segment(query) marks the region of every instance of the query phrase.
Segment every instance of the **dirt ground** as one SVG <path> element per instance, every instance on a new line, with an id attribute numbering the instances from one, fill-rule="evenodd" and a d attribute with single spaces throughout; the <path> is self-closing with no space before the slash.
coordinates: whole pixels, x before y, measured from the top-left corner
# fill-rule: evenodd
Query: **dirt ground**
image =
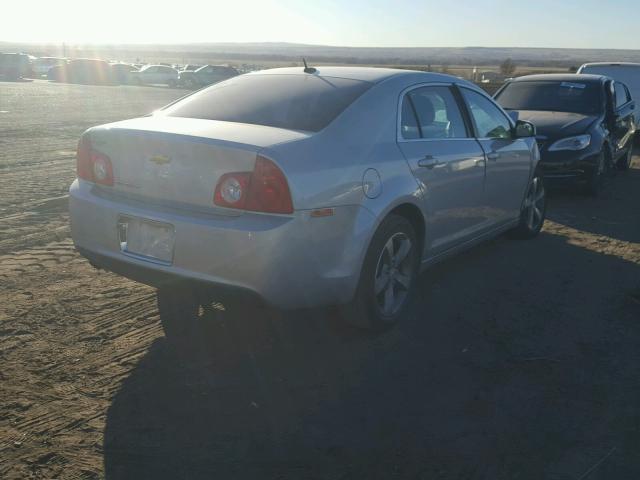
<path id="1" fill-rule="evenodd" d="M 564 191 L 551 195 L 546 226 L 538 239 L 521 243 L 500 237 L 426 272 L 419 283 L 420 294 L 407 321 L 382 336 L 364 335 L 345 327 L 330 313 L 318 311 L 278 313 L 250 303 L 205 317 L 208 331 L 188 358 L 178 358 L 166 347 L 152 289 L 92 268 L 74 250 L 69 236 L 66 191 L 74 176 L 74 149 L 80 132 L 92 125 L 146 113 L 185 93 L 163 88 L 61 85 L 40 82 L 0 83 L 0 478 L 307 479 L 635 479 L 640 476 L 640 158 L 636 155 L 634 168 L 611 179 L 602 198 L 594 199 Z"/>

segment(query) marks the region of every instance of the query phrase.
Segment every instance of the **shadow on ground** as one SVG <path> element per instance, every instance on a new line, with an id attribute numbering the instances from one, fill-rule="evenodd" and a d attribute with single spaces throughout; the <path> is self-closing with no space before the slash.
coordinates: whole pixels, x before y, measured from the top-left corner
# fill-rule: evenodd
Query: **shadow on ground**
<path id="1" fill-rule="evenodd" d="M 547 214 L 548 219 L 580 230 L 629 242 L 640 243 L 640 228 L 629 228 L 630 225 L 640 224 L 640 202 L 637 195 L 629 198 L 628 191 L 640 191 L 640 169 L 635 168 L 625 172 L 614 171 L 612 177 L 608 179 L 606 188 L 598 198 L 594 198 L 572 192 L 571 190 L 558 188 L 552 190 L 550 198 L 550 207 Z"/>
<path id="2" fill-rule="evenodd" d="M 107 413 L 104 446 L 105 478 L 312 479 L 580 479 L 640 479 L 640 381 L 640 305 L 630 293 L 640 288 L 640 267 L 636 263 L 567 242 L 567 237 L 550 229 L 534 241 L 514 242 L 501 237 L 426 272 L 409 319 L 385 335 L 369 336 L 348 329 L 329 314 L 309 311 L 281 315 L 254 305 L 242 305 L 231 311 L 206 317 L 207 333 L 186 357 L 175 357 L 162 339 L 156 341 L 122 385 Z M 575 217 L 573 227 L 606 235 L 616 233 L 591 223 L 586 202 Z M 626 201 L 639 205 L 638 170 L 623 181 Z M 551 217 L 585 199 L 560 196 L 553 198 Z M 637 223 L 620 237 L 637 242 L 640 227 Z M 615 197 L 601 202 L 615 204 Z"/>
<path id="3" fill-rule="evenodd" d="M 639 279 L 637 266 L 567 245 L 561 238 L 543 234 L 538 246 L 549 253 L 546 262 L 527 255 L 510 258 L 500 240 L 431 273 L 422 283 L 421 290 L 428 293 L 416 306 L 410 322 L 379 338 L 360 336 L 317 314 L 296 318 L 279 318 L 271 312 L 246 307 L 217 319 L 209 318 L 210 332 L 186 362 L 174 357 L 159 339 L 120 389 L 108 413 L 105 440 L 106 478 L 388 478 L 394 475 L 418 478 L 576 478 L 614 447 L 617 453 L 600 469 L 601 478 L 631 478 L 639 474 L 637 453 L 640 352 L 638 348 L 640 305 L 631 305 L 623 290 L 609 298 L 596 298 L 600 284 L 612 282 L 623 286 Z M 577 279 L 549 271 L 559 266 L 584 266 Z"/>

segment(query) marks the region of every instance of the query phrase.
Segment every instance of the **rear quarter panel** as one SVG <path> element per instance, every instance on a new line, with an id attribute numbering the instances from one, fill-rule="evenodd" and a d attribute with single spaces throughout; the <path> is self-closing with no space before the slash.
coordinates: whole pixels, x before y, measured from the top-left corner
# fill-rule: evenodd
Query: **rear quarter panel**
<path id="1" fill-rule="evenodd" d="M 336 235 L 343 235 L 342 249 L 334 250 L 341 261 L 334 265 L 336 273 L 342 268 L 358 272 L 372 236 L 380 223 L 393 208 L 404 203 L 410 203 L 421 209 L 421 190 L 396 142 L 396 129 L 398 96 L 407 81 L 393 78 L 374 86 L 359 98 L 325 129 L 303 140 L 284 143 L 263 149 L 262 153 L 274 159 L 283 169 L 287 176 L 296 210 L 308 210 L 332 207 L 336 210 L 336 220 L 313 219 L 311 237 L 317 249 L 326 241 L 336 246 Z M 369 169 L 375 169 L 380 177 L 380 184 L 376 195 L 366 196 L 363 186 L 363 175 Z"/>

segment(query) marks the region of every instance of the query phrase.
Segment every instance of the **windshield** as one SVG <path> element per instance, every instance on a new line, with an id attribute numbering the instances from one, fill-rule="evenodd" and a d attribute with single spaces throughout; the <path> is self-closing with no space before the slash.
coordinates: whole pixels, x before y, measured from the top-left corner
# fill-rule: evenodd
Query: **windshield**
<path id="1" fill-rule="evenodd" d="M 319 131 L 327 125 L 359 96 L 371 86 L 369 82 L 339 78 L 318 77 L 311 75 L 248 75 L 233 78 L 190 96 L 165 109 L 162 113 L 172 116 L 216 120 L 269 126 L 294 130 Z"/>
<path id="2" fill-rule="evenodd" d="M 602 110 L 601 88 L 599 82 L 561 81 L 522 81 L 508 84 L 496 98 L 502 107 L 509 110 L 527 110 L 568 112 L 586 114 L 596 114 Z"/>

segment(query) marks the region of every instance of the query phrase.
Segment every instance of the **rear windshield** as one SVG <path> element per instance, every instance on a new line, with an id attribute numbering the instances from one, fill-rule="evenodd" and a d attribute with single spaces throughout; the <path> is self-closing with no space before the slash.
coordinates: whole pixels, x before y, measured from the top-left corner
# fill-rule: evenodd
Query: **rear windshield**
<path id="1" fill-rule="evenodd" d="M 271 74 L 238 76 L 215 85 L 190 96 L 166 108 L 163 113 L 170 116 L 216 120 L 269 126 L 295 130 L 318 131 L 324 128 L 348 106 L 372 85 L 367 82 L 349 79 L 320 77 L 313 75 L 284 75 Z"/>
<path id="2" fill-rule="evenodd" d="M 602 89 L 599 82 L 583 82 L 577 81 L 547 81 L 515 82 L 508 84 L 496 98 L 498 102 L 503 108 L 513 110 L 527 110 L 567 112 L 587 114 L 595 114 L 601 112 L 603 104 L 601 96 Z"/>

